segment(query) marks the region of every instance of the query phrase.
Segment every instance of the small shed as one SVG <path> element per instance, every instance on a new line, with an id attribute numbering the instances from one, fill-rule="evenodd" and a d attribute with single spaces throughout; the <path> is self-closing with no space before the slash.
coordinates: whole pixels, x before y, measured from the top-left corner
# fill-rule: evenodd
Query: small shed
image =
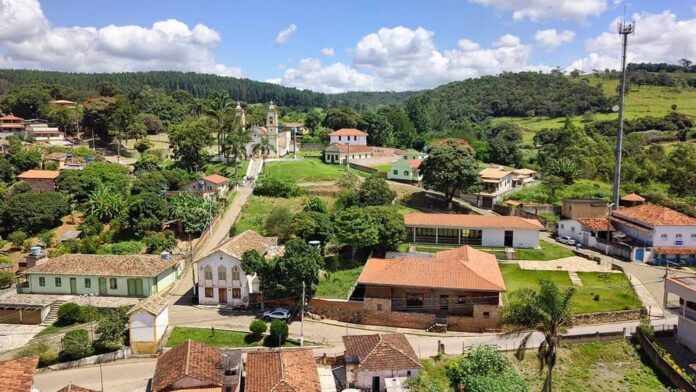
<path id="1" fill-rule="evenodd" d="M 157 352 L 158 345 L 168 326 L 169 321 L 168 314 L 168 305 L 165 294 L 159 293 L 144 299 L 135 305 L 130 310 L 127 314 L 129 318 L 129 328 L 130 344 L 133 354 L 153 354 Z"/>

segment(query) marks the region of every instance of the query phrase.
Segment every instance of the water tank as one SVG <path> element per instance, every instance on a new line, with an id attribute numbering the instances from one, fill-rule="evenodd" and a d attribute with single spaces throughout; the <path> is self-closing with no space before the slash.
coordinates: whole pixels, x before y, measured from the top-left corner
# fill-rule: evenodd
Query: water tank
<path id="1" fill-rule="evenodd" d="M 39 246 L 34 246 L 30 248 L 30 254 L 34 256 L 39 256 L 41 253 L 41 247 Z"/>
<path id="2" fill-rule="evenodd" d="M 171 253 L 167 251 L 162 251 L 160 255 L 162 260 L 171 260 L 172 258 L 172 257 Z"/>
<path id="3" fill-rule="evenodd" d="M 313 241 L 309 241 L 308 244 L 313 247 L 319 249 L 321 248 L 321 242 L 317 240 L 311 240 Z"/>

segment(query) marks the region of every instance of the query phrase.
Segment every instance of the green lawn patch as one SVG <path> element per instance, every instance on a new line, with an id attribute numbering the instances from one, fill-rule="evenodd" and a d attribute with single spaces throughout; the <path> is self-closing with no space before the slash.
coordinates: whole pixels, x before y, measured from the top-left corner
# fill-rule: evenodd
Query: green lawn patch
<path id="1" fill-rule="evenodd" d="M 384 164 L 380 165 L 372 166 L 373 168 L 378 170 L 379 173 L 387 173 L 390 171 L 391 165 L 392 164 Z"/>
<path id="2" fill-rule="evenodd" d="M 56 333 L 60 332 L 78 325 L 81 324 L 78 322 L 73 324 L 67 325 L 58 325 L 54 323 L 48 326 L 35 335 L 34 338 L 35 339 L 39 337 Z"/>
<path id="3" fill-rule="evenodd" d="M 231 179 L 234 180 L 234 174 L 235 170 L 234 165 L 230 163 L 220 162 L 214 162 L 205 165 L 204 169 L 205 175 L 214 174 L 219 174 Z M 249 162 L 248 160 L 243 160 L 237 163 L 237 180 L 240 181 L 246 174 Z"/>
<path id="4" fill-rule="evenodd" d="M 346 299 L 349 292 L 355 283 L 363 268 L 363 266 L 359 266 L 354 268 L 323 273 L 320 279 L 315 296 L 321 298 Z"/>
<path id="5" fill-rule="evenodd" d="M 263 345 L 263 339 L 259 339 L 246 332 L 234 331 L 217 329 L 203 328 L 175 327 L 166 343 L 166 347 L 172 347 L 184 342 L 189 339 L 206 344 L 218 347 L 251 347 Z M 292 347 L 299 346 L 299 343 L 288 339 L 283 346 L 288 347 Z"/>
<path id="6" fill-rule="evenodd" d="M 269 162 L 264 165 L 263 174 L 272 177 L 277 178 L 283 181 L 310 182 L 337 180 L 346 169 L 345 166 L 328 164 L 324 163 L 320 158 L 313 158 L 309 157 L 304 159 L 294 160 Z"/>
<path id="7" fill-rule="evenodd" d="M 236 233 L 241 233 L 246 230 L 250 229 L 262 234 L 265 220 L 273 209 L 283 207 L 287 208 L 293 213 L 300 211 L 305 198 L 304 196 L 292 198 L 280 198 L 252 195 L 246 204 L 242 209 L 242 213 L 235 225 Z M 331 199 L 319 196 L 330 204 Z"/>
<path id="8" fill-rule="evenodd" d="M 529 249 L 517 248 L 515 252 L 517 260 L 536 260 L 543 261 L 552 260 L 574 256 L 574 253 L 569 249 L 546 241 L 540 240 L 540 249 Z"/>
<path id="9" fill-rule="evenodd" d="M 609 200 L 611 196 L 611 184 L 599 181 L 581 179 L 576 181 L 571 185 L 564 186 L 556 191 L 553 195 L 546 184 L 540 184 L 532 186 L 527 186 L 515 192 L 505 199 L 512 199 L 520 201 L 524 203 L 545 203 L 561 205 L 563 199 L 570 198 L 595 198 Z"/>

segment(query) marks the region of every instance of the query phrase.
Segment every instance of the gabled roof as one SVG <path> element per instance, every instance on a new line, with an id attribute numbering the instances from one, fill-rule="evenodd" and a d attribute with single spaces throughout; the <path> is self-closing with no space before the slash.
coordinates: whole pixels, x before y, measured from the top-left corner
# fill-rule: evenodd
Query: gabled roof
<path id="1" fill-rule="evenodd" d="M 140 310 L 143 310 L 155 316 L 159 315 L 162 310 L 166 307 L 168 303 L 165 295 L 161 292 L 143 299 L 133 306 L 127 313 L 128 317 L 133 314 Z"/>
<path id="2" fill-rule="evenodd" d="M 420 167 L 423 161 L 424 160 L 405 160 L 405 161 L 411 168 L 415 170 L 419 170 Z"/>
<path id="3" fill-rule="evenodd" d="M 10 114 L 0 117 L 0 121 L 4 121 L 19 120 L 24 120 L 21 118 L 16 116 L 11 113 Z"/>
<path id="4" fill-rule="evenodd" d="M 646 199 L 642 197 L 635 193 L 631 193 L 621 197 L 620 201 L 621 200 L 623 201 L 638 202 L 644 202 Z"/>
<path id="5" fill-rule="evenodd" d="M 59 275 L 102 276 L 117 277 L 121 276 L 132 277 L 154 277 L 167 269 L 175 266 L 183 259 L 183 255 L 174 255 L 168 260 L 164 259 L 159 255 L 109 255 L 87 254 L 67 254 L 51 258 L 45 262 L 35 266 L 23 272 L 23 274 L 46 274 Z"/>
<path id="6" fill-rule="evenodd" d="M 12 360 L 0 361 L 0 384 L 3 392 L 27 392 L 32 391 L 33 379 L 38 362 L 38 356 L 34 356 L 32 357 L 26 357 Z"/>
<path id="7" fill-rule="evenodd" d="M 218 185 L 223 184 L 229 182 L 229 179 L 225 177 L 218 174 L 212 174 L 201 178 L 204 180 Z"/>
<path id="8" fill-rule="evenodd" d="M 497 167 L 488 167 L 479 172 L 479 176 L 482 178 L 495 179 L 501 179 L 508 175 L 512 174 L 512 171 L 503 168 Z"/>
<path id="9" fill-rule="evenodd" d="M 532 169 L 520 168 L 522 169 L 517 169 L 513 170 L 514 175 L 515 174 L 522 175 L 528 175 L 537 174 L 537 171 L 531 170 Z"/>
<path id="10" fill-rule="evenodd" d="M 483 229 L 487 228 L 508 229 L 541 230 L 545 227 L 539 221 L 515 216 L 494 216 L 472 215 L 461 214 L 427 213 L 412 213 L 404 216 L 404 221 L 406 226 L 453 228 L 462 228 Z"/>
<path id="11" fill-rule="evenodd" d="M 262 255 L 264 255 L 270 251 L 275 251 L 278 246 L 278 237 L 264 237 L 252 230 L 246 230 L 240 234 L 223 242 L 215 249 L 203 257 L 201 259 L 209 256 L 219 251 L 227 254 L 239 260 L 241 260 L 243 253 L 249 250 L 255 250 Z"/>
<path id="12" fill-rule="evenodd" d="M 616 230 L 611 224 L 608 218 L 603 217 L 601 218 L 577 218 L 576 220 L 581 224 L 592 231 L 614 231 Z"/>
<path id="13" fill-rule="evenodd" d="M 357 335 L 343 336 L 346 357 L 356 358 L 359 370 L 370 371 L 380 371 L 403 370 L 413 369 L 422 367 L 416 354 L 406 338 L 403 334 L 395 334 Z"/>
<path id="14" fill-rule="evenodd" d="M 99 392 L 99 391 L 82 387 L 75 385 L 71 382 L 66 386 L 57 391 L 58 392 Z"/>
<path id="15" fill-rule="evenodd" d="M 409 287 L 421 287 L 462 290 L 506 292 L 506 287 L 495 256 L 489 253 L 477 250 L 468 246 L 464 246 L 450 250 L 437 252 L 434 257 L 426 257 L 408 256 L 399 258 L 387 259 L 370 258 L 357 280 L 358 284 Z"/>
<path id="16" fill-rule="evenodd" d="M 620 219 L 627 219 L 639 222 L 647 226 L 696 226 L 696 219 L 669 208 L 653 204 L 644 204 L 631 207 L 621 208 L 612 212 L 612 217 Z"/>
<path id="17" fill-rule="evenodd" d="M 186 341 L 163 354 L 158 358 L 153 379 L 153 392 L 167 391 L 172 384 L 186 377 L 194 378 L 199 381 L 207 387 L 221 387 L 223 382 L 223 366 L 221 353 L 214 347 L 190 340 Z"/>
<path id="18" fill-rule="evenodd" d="M 37 170 L 33 169 L 24 172 L 16 177 L 23 180 L 26 179 L 55 179 L 60 175 L 60 171 L 46 170 Z"/>
<path id="19" fill-rule="evenodd" d="M 330 133 L 329 136 L 368 136 L 368 134 L 358 129 L 352 128 L 343 128 L 336 131 Z"/>
<path id="20" fill-rule="evenodd" d="M 295 350 L 247 352 L 245 392 L 321 392 L 321 386 L 315 360 L 310 349 Z"/>
<path id="21" fill-rule="evenodd" d="M 371 146 L 361 145 L 355 145 L 357 144 L 350 145 L 338 142 L 336 142 L 331 144 L 326 148 L 327 150 L 332 149 L 337 149 L 341 153 L 347 153 L 351 152 L 353 153 L 372 152 L 375 148 Z"/>

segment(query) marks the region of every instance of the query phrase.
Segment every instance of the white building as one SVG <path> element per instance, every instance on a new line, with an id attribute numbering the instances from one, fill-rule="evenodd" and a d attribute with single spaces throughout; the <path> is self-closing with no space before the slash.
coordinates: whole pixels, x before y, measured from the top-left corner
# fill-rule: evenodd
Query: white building
<path id="1" fill-rule="evenodd" d="M 130 346 L 134 354 L 155 354 L 158 350 L 158 345 L 169 324 L 168 307 L 166 296 L 159 294 L 155 294 L 141 301 L 128 311 L 127 315 L 129 318 L 129 336 Z"/>
<path id="2" fill-rule="evenodd" d="M 293 151 L 295 147 L 292 136 L 292 128 L 281 127 L 279 123 L 279 114 L 276 105 L 271 100 L 266 115 L 265 122 L 265 126 L 254 125 L 250 128 L 251 138 L 251 142 L 246 145 L 246 155 L 249 157 L 255 156 L 260 157 L 260 154 L 254 152 L 254 147 L 264 139 L 268 139 L 268 143 L 272 146 L 272 150 L 268 154 L 267 158 L 279 158 L 284 156 Z M 241 117 L 242 124 L 245 126 L 246 119 L 244 111 L 238 102 L 236 109 L 236 114 Z"/>
<path id="3" fill-rule="evenodd" d="M 212 200 L 219 198 L 225 198 L 229 190 L 229 179 L 223 176 L 216 174 L 212 174 L 201 178 L 201 179 L 190 182 L 182 186 L 182 190 L 195 193 L 200 196 Z"/>
<path id="4" fill-rule="evenodd" d="M 567 236 L 572 238 L 579 243 L 586 247 L 596 248 L 602 240 L 607 241 L 611 241 L 611 233 L 616 231 L 607 217 L 602 218 L 586 218 L 566 219 L 562 220 L 557 223 L 557 236 Z"/>
<path id="5" fill-rule="evenodd" d="M 343 128 L 328 134 L 330 138 L 330 144 L 337 143 L 341 143 L 347 145 L 358 145 L 367 146 L 367 138 L 368 134 L 360 130 L 352 128 Z"/>
<path id="6" fill-rule="evenodd" d="M 535 248 L 539 248 L 539 232 L 545 228 L 538 220 L 522 218 L 515 216 L 491 216 L 456 214 L 444 214 L 412 213 L 404 216 L 404 220 L 408 240 L 413 243 L 455 244 L 462 245 L 479 245 L 493 247 Z"/>
<path id="7" fill-rule="evenodd" d="M 400 382 L 406 378 L 417 376 L 421 366 L 417 356 L 406 338 L 403 334 L 393 334 L 361 335 L 342 336 L 345 348 L 346 382 L 350 388 L 373 391 L 384 391 L 389 383 L 392 388 L 406 387 Z"/>
<path id="8" fill-rule="evenodd" d="M 480 207 L 489 209 L 506 195 L 515 190 L 527 185 L 535 183 L 538 176 L 538 172 L 528 169 L 508 169 L 501 167 L 489 167 L 479 172 L 479 177 L 483 185 L 483 189 L 474 195 L 476 198 L 476 204 Z"/>
<path id="9" fill-rule="evenodd" d="M 198 295 L 200 304 L 213 305 L 246 306 L 254 302 L 250 297 L 260 294 L 260 282 L 258 277 L 249 275 L 241 269 L 241 260 L 244 253 L 249 250 L 255 250 L 264 256 L 269 257 L 281 254 L 285 249 L 277 244 L 277 237 L 263 237 L 250 229 L 238 235 L 225 241 L 209 254 L 196 261 Z"/>
<path id="10" fill-rule="evenodd" d="M 691 276 L 676 277 L 672 276 L 667 278 L 666 285 L 666 295 L 675 295 L 679 297 L 679 301 L 677 339 L 691 350 L 696 352 L 696 277 Z"/>

